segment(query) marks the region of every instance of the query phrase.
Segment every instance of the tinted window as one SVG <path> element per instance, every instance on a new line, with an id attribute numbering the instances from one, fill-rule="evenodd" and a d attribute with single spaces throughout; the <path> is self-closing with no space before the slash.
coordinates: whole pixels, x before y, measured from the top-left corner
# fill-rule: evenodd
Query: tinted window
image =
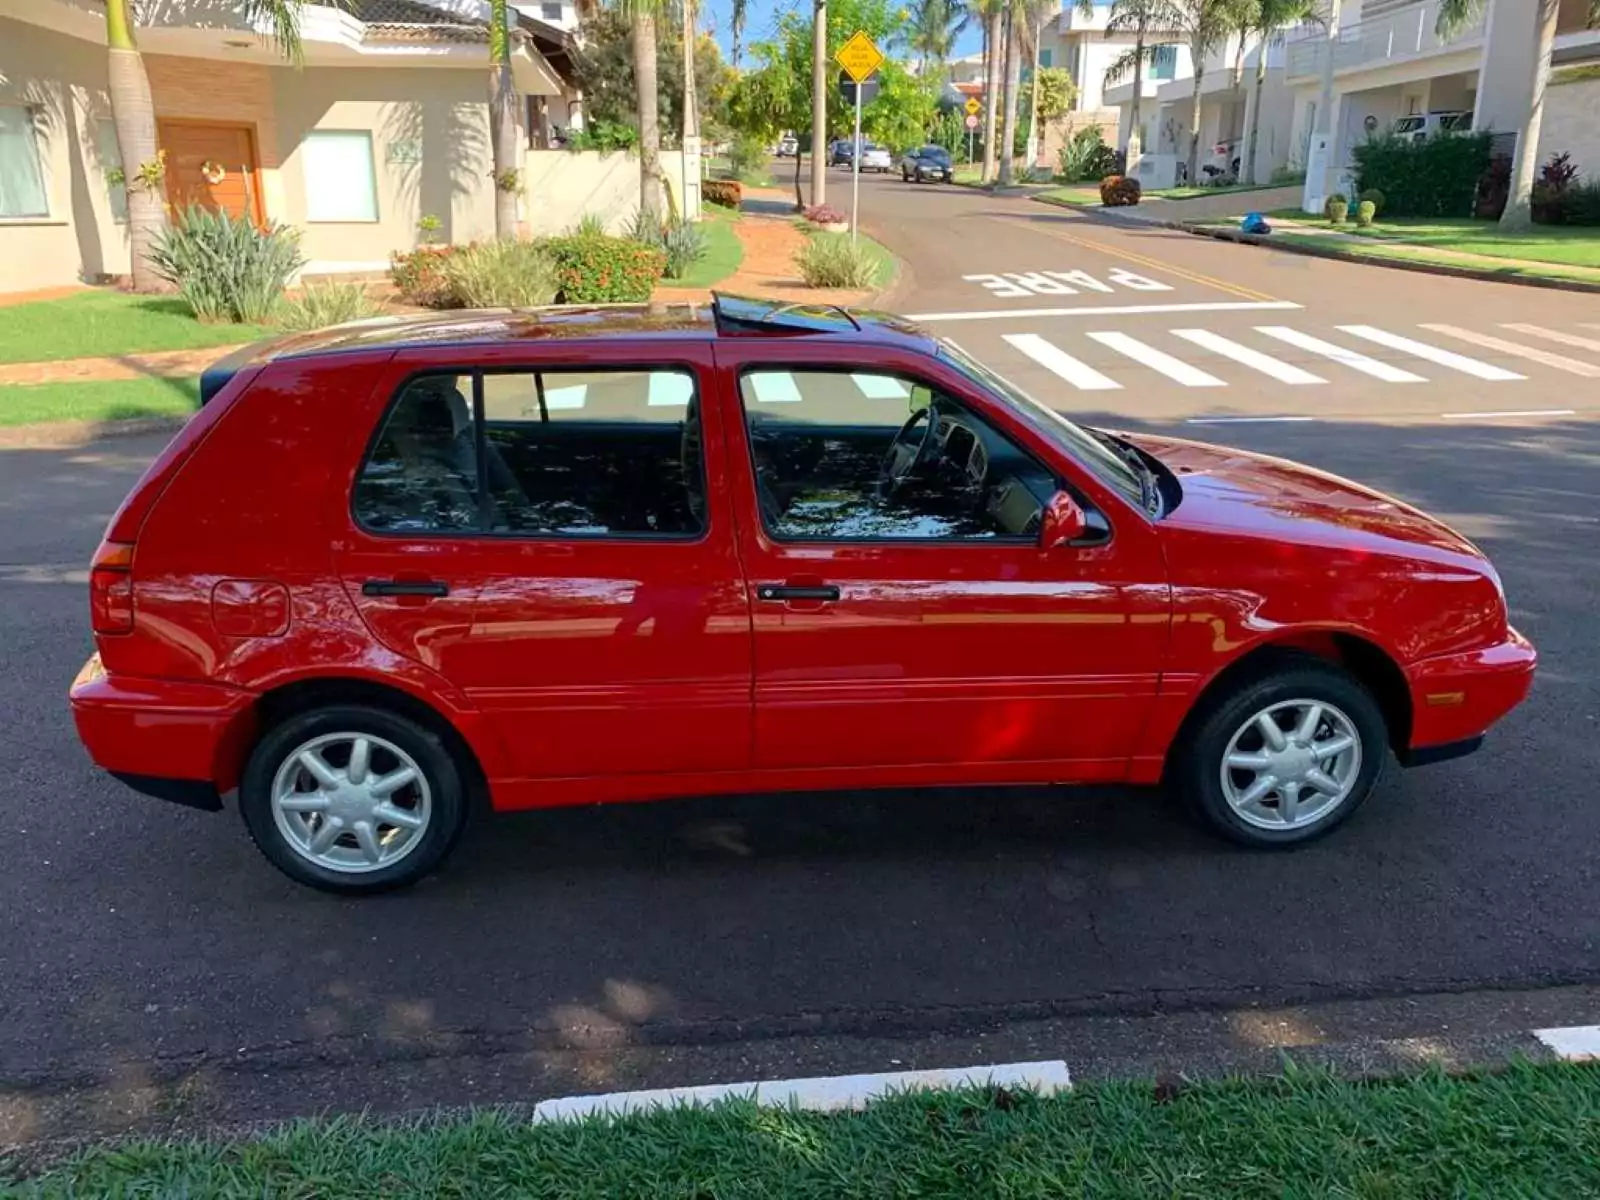
<path id="1" fill-rule="evenodd" d="M 692 374 L 681 370 L 616 370 L 612 371 L 488 374 L 484 376 L 485 474 L 494 530 L 520 534 L 580 536 L 617 535 L 695 536 L 703 529 L 704 497 L 697 400 Z"/>
<path id="2" fill-rule="evenodd" d="M 957 401 L 914 381 L 884 374 L 759 369 L 742 375 L 741 389 L 763 523 L 774 537 L 787 540 L 959 540 L 1036 539 L 1040 511 L 1057 486 L 1049 471 Z"/>
<path id="3" fill-rule="evenodd" d="M 466 532 L 478 526 L 476 437 L 471 402 L 471 376 L 428 376 L 410 382 L 396 401 L 364 465 L 356 486 L 355 509 L 359 522 L 372 529 L 397 532 Z"/>
<path id="4" fill-rule="evenodd" d="M 695 536 L 703 529 L 704 491 L 698 404 L 693 377 L 687 370 L 486 373 L 480 377 L 481 407 L 474 405 L 474 376 L 428 376 L 410 382 L 395 402 L 357 481 L 354 512 L 363 526 L 389 532 L 493 533 L 534 536 Z"/>

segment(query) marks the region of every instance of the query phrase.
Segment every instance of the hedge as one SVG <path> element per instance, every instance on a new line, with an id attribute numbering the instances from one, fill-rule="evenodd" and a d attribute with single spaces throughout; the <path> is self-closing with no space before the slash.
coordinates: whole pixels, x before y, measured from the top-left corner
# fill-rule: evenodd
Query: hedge
<path id="1" fill-rule="evenodd" d="M 1440 134 L 1418 143 L 1395 135 L 1372 139 L 1354 147 L 1358 193 L 1378 189 L 1386 199 L 1382 209 L 1387 216 L 1432 217 L 1472 217 L 1479 180 L 1490 163 L 1490 135 L 1486 132 Z"/>
<path id="2" fill-rule="evenodd" d="M 578 235 L 551 239 L 546 246 L 557 267 L 561 303 L 645 302 L 649 300 L 655 285 L 665 271 L 666 257 L 663 251 L 629 239 L 598 235 Z"/>

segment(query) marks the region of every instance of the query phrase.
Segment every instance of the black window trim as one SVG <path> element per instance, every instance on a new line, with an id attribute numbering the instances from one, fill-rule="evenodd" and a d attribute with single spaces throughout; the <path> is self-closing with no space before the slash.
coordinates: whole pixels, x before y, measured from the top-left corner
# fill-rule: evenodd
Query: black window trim
<path id="1" fill-rule="evenodd" d="M 429 366 L 413 370 L 398 382 L 365 444 L 348 491 L 347 511 L 357 530 L 370 537 L 393 541 L 460 540 L 509 541 L 549 545 L 635 542 L 687 546 L 705 545 L 714 531 L 704 429 L 705 408 L 698 363 L 678 359 L 571 365 L 512 364 L 474 367 Z M 665 370 L 689 375 L 694 389 L 690 403 L 698 403 L 702 425 L 700 473 L 705 505 L 700 531 L 692 535 L 648 533 L 546 534 L 493 530 L 486 467 L 486 428 L 483 381 L 486 375 L 534 374 L 542 425 L 549 422 L 542 377 L 546 374 L 600 374 L 609 369 L 619 373 L 646 373 Z M 464 530 L 395 531 L 374 528 L 364 521 L 357 507 L 357 496 L 364 471 L 404 393 L 419 379 L 442 376 L 456 378 L 471 376 L 478 529 Z"/>
<path id="2" fill-rule="evenodd" d="M 1043 527 L 1031 538 L 1006 535 L 986 538 L 939 537 L 935 538 L 893 537 L 781 536 L 769 528 L 758 501 L 755 505 L 762 535 L 778 546 L 857 545 L 891 545 L 899 547 L 966 548 L 986 547 L 1012 549 L 1031 546 L 1043 553 L 1049 552 L 1042 545 Z M 810 363 L 791 364 L 784 361 L 743 362 L 739 368 L 736 384 L 744 433 L 744 449 L 749 462 L 752 481 L 758 486 L 758 472 L 749 420 L 751 415 L 744 398 L 744 381 L 747 374 L 763 371 L 785 371 L 796 373 L 843 375 L 862 374 L 885 374 L 913 386 L 922 386 L 961 405 L 963 409 L 970 411 L 970 407 L 942 386 L 900 370 L 871 364 L 863 366 L 839 366 Z M 1080 491 L 1007 433 L 993 428 L 993 423 L 974 413 L 1017 450 L 1046 472 L 1059 490 L 1067 490 L 1083 506 L 1099 511 L 1099 506 L 1090 504 Z"/>

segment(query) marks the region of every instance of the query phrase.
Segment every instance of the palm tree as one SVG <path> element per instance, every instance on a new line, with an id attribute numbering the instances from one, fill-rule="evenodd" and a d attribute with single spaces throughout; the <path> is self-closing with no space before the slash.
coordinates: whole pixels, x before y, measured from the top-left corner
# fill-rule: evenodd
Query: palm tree
<path id="1" fill-rule="evenodd" d="M 1537 161 L 1545 93 L 1549 77 L 1552 50 L 1558 24 L 1560 0 L 1538 0 L 1537 30 L 1532 67 L 1533 80 L 1527 118 L 1517 132 L 1509 194 L 1499 225 L 1508 231 L 1526 231 L 1532 224 L 1531 198 Z M 1441 0 L 1435 29 L 1442 38 L 1450 37 L 1481 14 L 1486 0 Z M 1600 24 L 1600 0 L 1588 0 L 1587 25 L 1592 28 Z"/>
<path id="2" fill-rule="evenodd" d="M 812 102 L 812 134 L 811 205 L 816 206 L 824 203 L 826 188 L 827 95 L 829 67 L 827 17 L 826 0 L 814 0 L 813 9 Z"/>
<path id="3" fill-rule="evenodd" d="M 1321 24 L 1320 0 L 1253 0 L 1242 34 L 1255 36 L 1257 40 L 1257 61 L 1249 107 L 1251 117 L 1242 150 L 1241 162 L 1245 183 L 1254 184 L 1258 182 L 1256 165 L 1259 131 L 1261 98 L 1267 71 L 1268 48 L 1282 43 L 1285 29 L 1304 23 Z"/>
<path id="4" fill-rule="evenodd" d="M 986 183 L 995 179 L 997 144 L 997 105 L 1001 92 L 1001 71 L 1006 42 L 1004 35 L 1005 16 L 1008 0 L 976 0 L 976 8 L 985 23 L 987 51 L 984 100 L 985 116 L 984 153 L 982 169 L 982 181 Z"/>
<path id="5" fill-rule="evenodd" d="M 137 44 L 132 0 L 105 0 L 109 95 L 127 197 L 132 285 L 136 291 L 158 291 L 163 285 L 150 260 L 154 245 L 168 222 L 160 189 L 164 169 L 158 148 L 156 122 L 147 71 Z M 280 51 L 293 62 L 301 61 L 300 14 L 307 0 L 244 0 L 243 12 L 253 27 L 266 26 Z"/>
<path id="6" fill-rule="evenodd" d="M 664 0 L 614 0 L 618 9 L 627 19 L 630 27 L 639 130 L 640 188 L 639 208 L 641 216 L 659 221 L 663 212 L 662 174 L 660 166 L 660 144 L 657 18 L 664 6 Z"/>
<path id="7" fill-rule="evenodd" d="M 1005 52 L 1003 115 L 998 173 L 998 180 L 1001 185 L 1009 185 L 1013 179 L 1018 110 L 1018 98 L 1022 37 L 1019 26 L 1025 18 L 1024 0 L 1007 0 L 1004 7 L 1003 27 Z"/>
<path id="8" fill-rule="evenodd" d="M 1109 65 L 1105 73 L 1105 82 L 1110 85 L 1131 72 L 1133 80 L 1129 138 L 1124 148 L 1127 169 L 1133 170 L 1142 149 L 1141 116 L 1143 73 L 1158 48 L 1170 43 L 1151 39 L 1178 27 L 1180 18 L 1176 4 L 1169 0 L 1113 0 L 1106 27 L 1106 35 L 1133 35 L 1134 44 Z M 1077 0 L 1078 11 L 1087 17 L 1093 15 L 1093 0 Z"/>
<path id="9" fill-rule="evenodd" d="M 970 16 L 966 9 L 952 0 L 917 0 L 910 12 L 910 18 L 902 35 L 906 48 L 917 55 L 920 67 L 925 72 L 930 63 L 942 66 L 949 57 L 959 36 L 967 26 Z"/>
<path id="10" fill-rule="evenodd" d="M 1191 100 L 1189 142 L 1187 158 L 1187 180 L 1192 185 L 1197 181 L 1203 83 L 1206 61 L 1211 51 L 1224 42 L 1248 17 L 1244 0 L 1180 0 L 1174 7 L 1179 20 L 1176 28 L 1185 35 L 1193 67 L 1193 83 Z"/>
<path id="11" fill-rule="evenodd" d="M 1025 168 L 1030 169 L 1036 164 L 1040 148 L 1040 138 L 1038 114 L 1039 85 L 1038 81 L 1041 68 L 1041 46 L 1044 26 L 1057 12 L 1057 0 L 1023 0 L 1028 17 L 1024 27 L 1026 35 L 1024 50 L 1031 58 L 1031 73 L 1032 85 L 1029 90 L 1028 132 L 1025 155 Z"/>
<path id="12" fill-rule="evenodd" d="M 741 62 L 742 40 L 746 25 L 748 0 L 731 0 L 730 30 L 731 36 L 731 64 L 736 70 Z"/>
<path id="13" fill-rule="evenodd" d="M 490 0 L 489 54 L 491 65 L 490 94 L 490 116 L 495 194 L 495 230 L 497 238 L 508 240 L 516 236 L 518 185 L 518 129 L 517 94 L 512 72 L 510 18 L 507 0 Z"/>

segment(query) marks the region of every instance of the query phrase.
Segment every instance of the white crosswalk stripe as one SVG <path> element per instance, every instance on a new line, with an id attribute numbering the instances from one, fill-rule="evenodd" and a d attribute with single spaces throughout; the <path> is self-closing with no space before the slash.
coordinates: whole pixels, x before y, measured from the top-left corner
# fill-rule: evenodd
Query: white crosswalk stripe
<path id="1" fill-rule="evenodd" d="M 1082 390 L 1118 390 L 1121 385 L 1087 364 L 1063 351 L 1039 335 L 1031 334 L 1003 335 L 1006 342 L 1040 365 Z"/>
<path id="2" fill-rule="evenodd" d="M 1540 338 L 1561 344 L 1600 353 L 1600 339 L 1589 338 L 1556 330 L 1552 330 L 1536 325 L 1520 323 L 1503 323 L 1503 328 L 1526 335 Z"/>
<path id="3" fill-rule="evenodd" d="M 1120 331 L 1088 332 L 1088 337 L 1188 387 L 1225 387 L 1224 381 Z"/>
<path id="4" fill-rule="evenodd" d="M 1506 355 L 1524 358 L 1561 371 L 1590 378 L 1600 378 L 1600 366 L 1583 362 L 1536 347 L 1532 347 L 1446 324 L 1430 323 L 1420 327 L 1430 331 L 1461 339 Z"/>
<path id="5" fill-rule="evenodd" d="M 1174 335 L 1215 353 L 1231 359 L 1289 385 L 1304 385 L 1325 384 L 1327 380 L 1290 363 L 1286 363 L 1247 346 L 1203 329 L 1176 329 L 1171 331 Z"/>
<path id="6" fill-rule="evenodd" d="M 1527 378 L 1520 374 L 1422 342 L 1367 325 L 1342 325 L 1337 327 L 1340 331 L 1450 368 L 1486 381 L 1513 381 Z"/>
<path id="7" fill-rule="evenodd" d="M 1427 382 L 1424 377 L 1286 326 L 1256 326 L 1258 332 L 1274 339 L 1321 356 L 1368 375 L 1391 383 L 1418 383 Z"/>

